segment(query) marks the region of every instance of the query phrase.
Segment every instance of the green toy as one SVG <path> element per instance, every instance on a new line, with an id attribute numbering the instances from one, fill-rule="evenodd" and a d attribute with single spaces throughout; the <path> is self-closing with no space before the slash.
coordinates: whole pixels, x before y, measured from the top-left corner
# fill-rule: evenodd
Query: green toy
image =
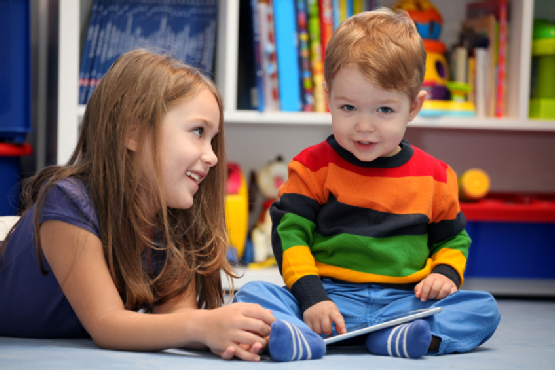
<path id="1" fill-rule="evenodd" d="M 529 107 L 529 117 L 540 119 L 555 119 L 555 24 L 546 20 L 538 19 L 534 21 L 533 33 L 532 50 L 533 61 L 536 66 L 535 86 L 533 86 L 532 98 Z"/>

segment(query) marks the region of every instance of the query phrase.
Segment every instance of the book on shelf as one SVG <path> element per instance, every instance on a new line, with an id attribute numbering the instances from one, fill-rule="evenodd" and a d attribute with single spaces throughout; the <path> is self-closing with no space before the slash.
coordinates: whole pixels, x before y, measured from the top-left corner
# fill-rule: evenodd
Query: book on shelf
<path id="1" fill-rule="evenodd" d="M 507 91 L 508 45 L 508 7 L 507 0 L 500 0 L 498 20 L 499 22 L 497 63 L 496 78 L 496 107 L 495 116 L 499 118 L 507 115 L 507 104 L 506 100 L 508 95 Z"/>
<path id="2" fill-rule="evenodd" d="M 481 37 L 486 37 L 488 41 L 488 59 L 489 57 L 487 68 L 487 86 L 485 99 L 486 103 L 486 117 L 494 117 L 495 115 L 496 98 L 495 94 L 496 78 L 495 74 L 497 61 L 497 54 L 496 50 L 497 38 L 496 33 L 497 25 L 497 21 L 493 15 L 488 15 L 482 17 L 471 19 L 467 19 L 462 22 L 463 29 L 471 29 L 473 32 Z"/>
<path id="3" fill-rule="evenodd" d="M 280 110 L 279 90 L 278 69 L 275 40 L 274 14 L 271 0 L 259 0 L 258 7 L 260 31 L 260 42 L 263 88 L 263 110 L 269 112 Z"/>
<path id="4" fill-rule="evenodd" d="M 508 0 L 486 0 L 466 4 L 466 16 L 468 20 L 485 19 L 490 19 L 493 24 L 493 36 L 490 40 L 490 58 L 492 60 L 490 83 L 492 83 L 490 97 L 495 102 L 489 103 L 488 112 L 488 116 L 498 118 L 507 116 L 508 104 L 508 76 L 509 62 L 508 55 L 509 39 L 508 41 L 509 15 L 510 8 L 508 5 Z"/>
<path id="5" fill-rule="evenodd" d="M 342 20 L 341 17 L 341 3 L 340 5 L 341 0 L 332 0 L 333 11 L 334 29 L 334 30 L 338 27 Z"/>
<path id="6" fill-rule="evenodd" d="M 324 61 L 325 59 L 327 45 L 331 37 L 334 30 L 333 4 L 333 0 L 318 0 L 320 20 L 321 24 L 321 41 L 322 57 Z"/>
<path id="7" fill-rule="evenodd" d="M 252 19 L 253 43 L 253 48 L 254 54 L 256 86 L 257 106 L 259 111 L 263 111 L 264 107 L 263 80 L 263 75 L 261 58 L 260 25 L 259 13 L 258 4 L 258 0 L 250 0 L 251 15 Z"/>
<path id="8" fill-rule="evenodd" d="M 276 49 L 278 66 L 278 77 L 280 89 L 280 106 L 282 111 L 297 112 L 301 110 L 301 101 L 300 94 L 297 44 L 296 17 L 295 8 L 292 0 L 273 0 L 273 5 L 275 24 Z"/>
<path id="9" fill-rule="evenodd" d="M 237 64 L 237 109 L 242 110 L 257 110 L 263 108 L 263 102 L 259 95 L 259 90 L 262 94 L 262 79 L 260 67 L 259 52 L 259 40 L 258 17 L 257 0 L 241 0 L 239 7 L 239 34 L 238 53 L 239 61 Z"/>
<path id="10" fill-rule="evenodd" d="M 81 60 L 79 94 L 80 104 L 86 104 L 98 82 L 120 55 L 133 49 L 140 48 L 166 53 L 188 64 L 199 68 L 207 75 L 212 77 L 214 59 L 218 4 L 217 0 L 207 0 L 200 3 L 194 0 L 143 0 L 139 1 L 129 0 L 93 0 L 86 39 Z"/>
<path id="11" fill-rule="evenodd" d="M 468 60 L 468 49 L 464 46 L 457 46 L 452 49 L 451 55 L 451 80 L 464 83 L 468 82 L 467 76 Z"/>
<path id="12" fill-rule="evenodd" d="M 488 86 L 488 80 L 489 78 L 488 73 L 490 72 L 489 63 L 489 49 L 482 47 L 474 47 L 475 68 L 476 74 L 475 72 L 474 93 L 474 100 L 476 112 L 476 117 L 483 118 L 487 116 L 486 106 L 487 96 L 489 95 Z"/>
<path id="13" fill-rule="evenodd" d="M 324 80 L 323 65 L 320 32 L 320 21 L 318 5 L 318 0 L 308 0 L 307 4 L 308 8 L 308 30 L 310 42 L 310 54 L 314 85 L 314 112 L 326 112 L 327 109 L 325 100 L 323 84 Z"/>
<path id="14" fill-rule="evenodd" d="M 303 107 L 303 111 L 310 112 L 314 110 L 313 82 L 310 58 L 309 39 L 307 26 L 308 16 L 306 6 L 306 0 L 295 0 L 297 24 L 299 60 L 299 64 L 301 87 L 301 94 Z"/>

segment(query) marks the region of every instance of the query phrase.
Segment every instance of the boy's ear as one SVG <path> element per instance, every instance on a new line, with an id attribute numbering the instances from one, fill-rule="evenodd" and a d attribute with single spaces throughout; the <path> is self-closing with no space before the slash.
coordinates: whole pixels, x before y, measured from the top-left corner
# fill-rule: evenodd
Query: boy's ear
<path id="1" fill-rule="evenodd" d="M 325 97 L 326 102 L 328 107 L 330 107 L 330 99 L 329 95 L 328 86 L 326 82 L 323 82 L 323 85 Z"/>
<path id="2" fill-rule="evenodd" d="M 127 149 L 133 151 L 133 152 L 137 151 L 138 147 L 139 135 L 139 123 L 137 120 L 128 127 L 125 139 L 125 144 Z"/>
<path id="3" fill-rule="evenodd" d="M 421 90 L 417 95 L 413 102 L 412 102 L 409 114 L 409 118 L 408 121 L 411 122 L 416 116 L 420 111 L 426 98 L 427 92 L 423 90 Z"/>

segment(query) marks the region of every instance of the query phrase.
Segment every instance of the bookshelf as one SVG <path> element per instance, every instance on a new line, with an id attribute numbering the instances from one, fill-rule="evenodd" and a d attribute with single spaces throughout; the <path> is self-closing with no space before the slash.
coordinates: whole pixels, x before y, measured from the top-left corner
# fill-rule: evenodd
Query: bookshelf
<path id="1" fill-rule="evenodd" d="M 530 87 L 532 21 L 537 12 L 554 18 L 552 0 L 509 0 L 511 11 L 509 41 L 509 56 L 508 117 L 499 119 L 491 118 L 431 118 L 417 117 L 409 126 L 410 140 L 433 155 L 447 162 L 458 172 L 474 166 L 485 168 L 492 180 L 492 189 L 499 191 L 512 191 L 517 190 L 544 192 L 555 191 L 555 121 L 528 119 L 528 102 Z M 237 110 L 237 87 L 239 16 L 239 0 L 219 0 L 219 7 L 215 78 L 224 98 L 228 159 L 241 163 L 245 174 L 260 167 L 279 152 L 288 161 L 303 148 L 323 140 L 331 131 L 331 117 L 326 113 L 261 112 Z M 87 10 L 91 8 L 92 0 L 59 0 L 60 20 L 58 123 L 58 163 L 66 163 L 77 141 L 78 124 L 86 107 L 78 104 L 78 76 L 80 57 L 80 36 L 86 32 Z M 532 292 L 541 295 L 555 292 L 555 281 L 518 281 L 503 279 L 468 282 L 470 288 L 474 287 L 504 294 Z M 465 4 L 476 0 L 432 0 L 445 19 L 441 38 L 448 46 L 453 43 L 464 16 Z M 264 280 L 284 284 L 276 268 L 264 270 L 240 270 L 244 277 L 234 283 L 237 288 L 250 280 Z M 396 0 L 382 0 L 381 4 L 387 6 L 394 4 Z"/>
<path id="2" fill-rule="evenodd" d="M 411 127 L 430 128 L 482 129 L 493 130 L 555 131 L 555 121 L 532 120 L 528 119 L 528 99 L 530 92 L 531 41 L 534 0 L 511 0 L 510 40 L 509 51 L 510 67 L 508 117 L 499 119 L 487 118 L 432 118 L 418 117 L 411 123 Z M 220 0 L 216 74 L 216 80 L 224 98 L 226 122 L 230 124 L 239 123 L 296 125 L 331 125 L 331 119 L 328 114 L 316 113 L 260 112 L 236 110 L 237 96 L 236 91 L 237 79 L 239 14 L 239 0 Z M 66 102 L 75 101 L 70 91 L 75 89 L 76 73 L 79 67 L 80 55 L 74 52 L 79 49 L 79 40 L 76 39 L 86 26 L 83 18 L 86 13 L 82 8 L 90 7 L 92 0 L 60 0 L 60 37 L 65 40 L 60 39 L 60 85 L 61 89 L 60 96 L 64 95 L 63 106 L 59 107 L 66 123 L 71 124 L 69 117 L 81 118 L 85 108 L 83 105 L 71 106 Z M 453 43 L 464 13 L 465 4 L 474 0 L 455 2 L 447 0 L 435 0 L 434 2 L 444 17 L 445 22 L 442 33 L 442 38 L 448 46 Z M 383 0 L 382 5 L 389 6 L 395 4 L 396 0 Z M 550 0 L 536 0 L 542 3 Z M 68 137 L 67 144 L 72 144 Z"/>

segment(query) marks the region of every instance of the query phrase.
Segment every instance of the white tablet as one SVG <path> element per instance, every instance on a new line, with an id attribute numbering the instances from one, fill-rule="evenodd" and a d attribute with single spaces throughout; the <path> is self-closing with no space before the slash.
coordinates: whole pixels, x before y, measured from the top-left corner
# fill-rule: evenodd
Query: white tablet
<path id="1" fill-rule="evenodd" d="M 433 315 L 438 313 L 442 311 L 442 307 L 435 307 L 433 308 L 416 310 L 405 313 L 404 314 L 392 317 L 387 321 L 360 329 L 355 330 L 345 334 L 338 335 L 324 339 L 326 345 L 338 342 L 346 339 L 365 334 L 385 328 L 401 324 L 418 319 Z"/>

